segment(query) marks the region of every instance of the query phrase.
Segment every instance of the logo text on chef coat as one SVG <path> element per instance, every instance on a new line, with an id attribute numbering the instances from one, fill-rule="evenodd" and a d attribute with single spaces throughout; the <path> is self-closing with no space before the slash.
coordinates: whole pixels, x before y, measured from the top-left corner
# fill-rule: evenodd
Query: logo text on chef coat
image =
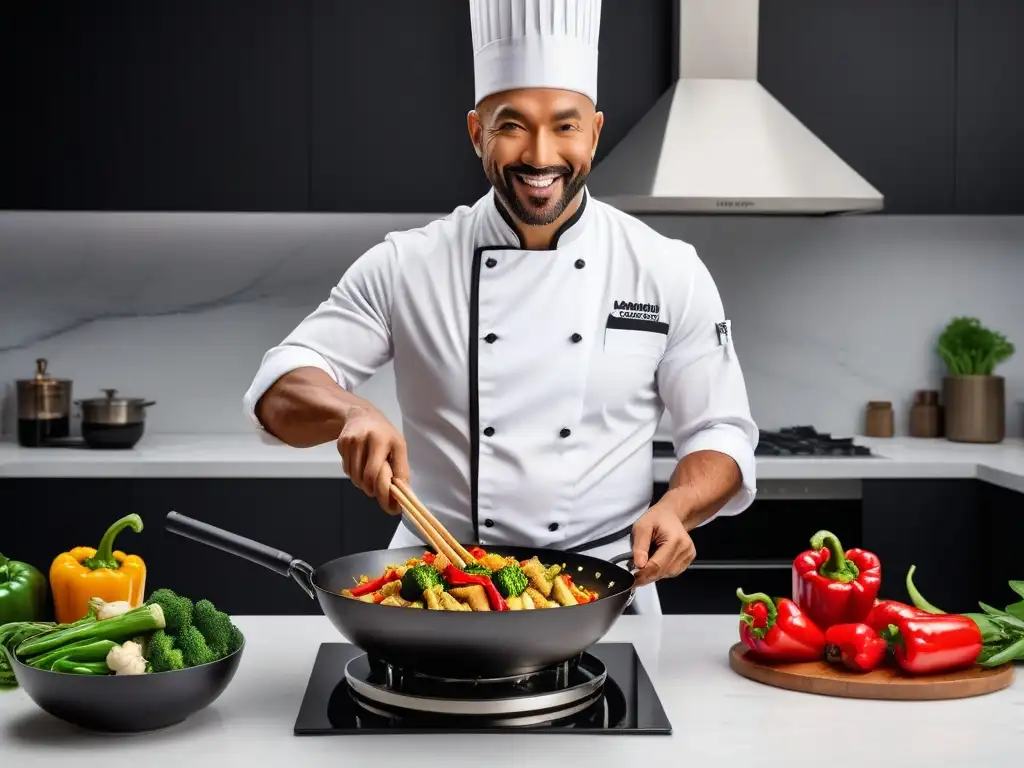
<path id="1" fill-rule="evenodd" d="M 660 304 L 642 303 L 627 301 L 623 301 L 615 300 L 613 307 L 613 315 L 625 319 L 652 320 L 658 320 L 660 317 Z"/>

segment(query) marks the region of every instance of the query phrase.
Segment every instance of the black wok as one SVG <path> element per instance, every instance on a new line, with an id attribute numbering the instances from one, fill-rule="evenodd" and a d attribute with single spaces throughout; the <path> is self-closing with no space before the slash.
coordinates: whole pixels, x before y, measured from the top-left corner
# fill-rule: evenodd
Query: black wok
<path id="1" fill-rule="evenodd" d="M 166 517 L 165 528 L 171 532 L 242 557 L 285 576 L 292 576 L 311 598 L 317 598 L 325 615 L 343 636 L 375 658 L 425 674 L 457 678 L 500 677 L 530 673 L 574 658 L 602 638 L 635 597 L 635 575 L 617 563 L 631 561 L 631 553 L 607 561 L 594 557 L 548 549 L 505 546 L 494 546 L 496 552 L 525 560 L 536 555 L 545 564 L 565 564 L 566 571 L 578 585 L 599 590 L 599 600 L 565 608 L 499 612 L 453 612 L 383 606 L 340 596 L 340 590 L 353 587 L 360 574 L 376 579 L 390 566 L 424 554 L 426 547 L 417 546 L 360 553 L 331 560 L 315 569 L 292 555 L 171 511 Z"/>

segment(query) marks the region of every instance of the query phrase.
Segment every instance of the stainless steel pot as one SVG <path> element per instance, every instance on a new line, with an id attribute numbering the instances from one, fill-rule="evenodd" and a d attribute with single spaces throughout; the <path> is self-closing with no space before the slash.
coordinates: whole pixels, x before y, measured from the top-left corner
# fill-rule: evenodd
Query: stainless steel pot
<path id="1" fill-rule="evenodd" d="M 155 405 L 155 401 L 147 401 L 143 398 L 130 398 L 116 397 L 117 389 L 104 389 L 105 397 L 87 399 L 74 402 L 82 408 L 82 423 L 112 425 L 136 424 L 145 422 L 145 408 Z"/>
<path id="2" fill-rule="evenodd" d="M 81 421 L 82 438 L 90 448 L 102 448 L 123 449 L 132 448 L 143 437 L 146 408 L 155 405 L 155 401 L 148 401 L 143 398 L 118 398 L 116 389 L 104 389 L 105 397 L 88 399 L 74 402 L 82 409 Z"/>

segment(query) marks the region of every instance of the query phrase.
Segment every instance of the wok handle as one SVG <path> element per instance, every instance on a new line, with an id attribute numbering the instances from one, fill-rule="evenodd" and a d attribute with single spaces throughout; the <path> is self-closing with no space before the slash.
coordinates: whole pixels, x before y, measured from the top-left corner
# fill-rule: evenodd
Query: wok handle
<path id="1" fill-rule="evenodd" d="M 165 517 L 165 529 L 170 532 L 237 556 L 269 569 L 283 576 L 293 577 L 311 598 L 316 598 L 312 582 L 313 569 L 306 563 L 283 551 L 181 514 L 171 510 Z"/>
<path id="2" fill-rule="evenodd" d="M 609 561 L 614 565 L 624 565 L 629 572 L 634 576 L 638 571 L 633 562 L 633 557 L 632 552 L 628 552 L 615 557 Z M 635 581 L 630 588 L 630 594 L 628 599 L 623 606 L 623 612 L 634 602 L 636 592 Z"/>

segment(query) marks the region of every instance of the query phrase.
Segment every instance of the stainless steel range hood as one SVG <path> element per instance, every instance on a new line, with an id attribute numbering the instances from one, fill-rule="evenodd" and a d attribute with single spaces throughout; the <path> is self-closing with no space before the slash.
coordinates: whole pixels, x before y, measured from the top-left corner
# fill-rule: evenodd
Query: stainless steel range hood
<path id="1" fill-rule="evenodd" d="M 795 117 L 757 82 L 757 60 L 759 0 L 678 0 L 678 81 L 593 170 L 587 185 L 592 196 L 630 213 L 823 214 L 865 212 L 882 209 L 883 196 Z"/>

